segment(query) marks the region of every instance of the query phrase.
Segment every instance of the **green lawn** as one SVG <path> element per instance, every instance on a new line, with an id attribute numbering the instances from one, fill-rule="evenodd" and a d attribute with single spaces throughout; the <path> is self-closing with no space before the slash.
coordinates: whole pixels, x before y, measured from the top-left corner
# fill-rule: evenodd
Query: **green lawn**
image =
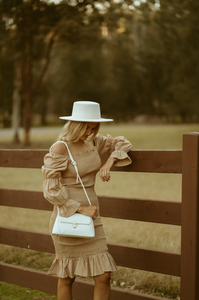
<path id="1" fill-rule="evenodd" d="M 50 300 L 57 299 L 57 298 L 55 295 L 51 295 L 46 293 L 30 289 L 24 287 L 20 287 L 15 285 L 6 283 L 4 282 L 0 282 L 0 300 Z"/>

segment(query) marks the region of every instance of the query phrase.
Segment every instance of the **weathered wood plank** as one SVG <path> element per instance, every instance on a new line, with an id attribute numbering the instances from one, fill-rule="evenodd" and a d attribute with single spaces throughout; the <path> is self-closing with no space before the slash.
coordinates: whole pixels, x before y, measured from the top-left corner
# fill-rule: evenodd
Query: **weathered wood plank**
<path id="1" fill-rule="evenodd" d="M 0 229 L 0 244 L 4 244 L 17 247 L 33 250 L 44 252 L 53 253 L 55 253 L 54 247 L 50 234 L 47 234 L 31 231 L 9 227 L 5 227 L 1 226 Z"/>
<path id="2" fill-rule="evenodd" d="M 132 268 L 144 270 L 177 276 L 181 275 L 180 274 L 180 256 L 179 254 L 153 250 L 138 248 L 127 246 L 123 246 L 116 244 L 108 244 L 109 251 L 115 259 L 117 265 Z M 54 247 L 50 235 L 36 232 L 32 232 L 20 229 L 10 228 L 4 227 L 0 227 L 0 243 L 14 246 L 24 248 L 45 252 L 54 253 Z"/>
<path id="3" fill-rule="evenodd" d="M 140 221 L 157 223 L 175 225 L 181 225 L 181 203 L 177 202 L 165 201 L 151 200 L 147 199 L 125 198 L 114 197 L 104 196 L 99 196 L 100 212 L 101 216 L 106 217 L 111 217 L 115 218 L 133 220 Z"/>
<path id="4" fill-rule="evenodd" d="M 48 276 L 45 272 L 37 271 L 26 268 L 19 267 L 3 263 L 0 263 L 0 281 L 2 281 L 34 289 L 53 294 L 56 294 L 57 286 L 57 278 L 53 276 Z M 129 291 L 117 288 L 112 288 L 111 293 L 111 300 L 167 300 L 162 298 L 161 298 Z M 76 279 L 73 286 L 73 297 L 77 300 L 93 300 L 93 292 L 94 284 L 92 283 Z"/>
<path id="5" fill-rule="evenodd" d="M 1 150 L 0 151 L 0 167 L 27 168 L 40 168 L 43 164 L 43 159 L 45 155 L 48 151 L 46 150 L 27 150 L 21 149 L 19 150 L 3 149 Z"/>
<path id="6" fill-rule="evenodd" d="M 124 167 L 115 167 L 111 170 L 117 171 L 138 172 L 145 172 L 168 173 L 182 173 L 182 150 L 133 150 L 128 153 L 132 160 L 132 164 L 128 166 Z M 45 150 L 0 150 L 0 167 L 7 167 L 30 168 L 42 168 L 44 155 L 49 151 Z M 107 159 L 108 155 L 103 156 L 103 161 Z"/>
<path id="7" fill-rule="evenodd" d="M 9 283 L 38 290 L 49 293 L 56 294 L 57 286 L 57 278 L 53 276 L 49 276 L 45 273 L 40 271 L 37 271 L 22 267 L 18 266 L 14 266 L 9 264 L 4 263 L 0 263 L 0 281 L 8 282 Z"/>
<path id="8" fill-rule="evenodd" d="M 199 231 L 199 133 L 188 133 L 183 135 L 183 159 L 182 166 L 183 170 L 182 181 L 182 213 L 181 254 L 182 252 L 181 261 L 182 266 L 181 271 L 181 300 L 185 300 L 189 299 L 194 300 L 199 300 Z"/>
<path id="9" fill-rule="evenodd" d="M 115 244 L 108 244 L 109 251 L 116 261 L 117 265 L 142 270 L 150 271 L 152 272 L 166 274 L 176 276 L 180 276 L 180 263 L 181 265 L 180 258 L 181 258 L 180 254 L 160 251 L 146 249 L 127 246 L 123 246 Z"/>
<path id="10" fill-rule="evenodd" d="M 38 191 L 24 190 L 8 189 L 4 189 L 0 188 L 0 205 L 12 207 L 24 208 L 33 209 L 43 210 L 52 211 L 53 209 L 53 205 L 44 198 L 43 193 L 44 192 Z"/>
<path id="11" fill-rule="evenodd" d="M 152 200 L 123 198 L 115 197 L 103 196 L 99 196 L 100 210 L 101 216 L 108 217 L 141 221 L 158 223 L 176 225 L 181 225 L 181 203 L 177 202 L 162 201 Z M 49 202 L 45 200 L 42 192 L 35 191 L 3 189 L 0 189 L 0 205 L 16 207 L 35 209 L 47 210 L 51 211 L 53 207 Z"/>
<path id="12" fill-rule="evenodd" d="M 132 164 L 125 167 L 121 167 L 117 168 L 115 167 L 111 170 L 117 171 L 140 172 L 144 172 L 167 173 L 182 173 L 182 151 L 180 150 L 133 150 L 128 153 L 130 157 L 132 160 Z"/>

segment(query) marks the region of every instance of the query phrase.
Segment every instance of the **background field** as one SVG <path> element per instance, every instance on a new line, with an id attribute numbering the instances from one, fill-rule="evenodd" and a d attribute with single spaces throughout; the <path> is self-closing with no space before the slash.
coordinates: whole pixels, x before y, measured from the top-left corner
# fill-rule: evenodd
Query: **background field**
<path id="1" fill-rule="evenodd" d="M 112 180 L 108 183 L 103 183 L 97 176 L 96 188 L 97 194 L 104 195 L 145 198 L 146 199 L 154 199 L 170 201 L 181 201 L 181 175 L 171 174 L 156 174 L 112 172 Z M 114 219 L 107 218 L 103 218 L 104 227 L 108 242 L 127 244 L 132 246 L 176 252 L 180 253 L 180 227 L 174 226 Z M 113 136 L 123 135 L 131 141 L 133 149 L 182 149 L 182 134 L 188 132 L 199 131 L 199 125 L 149 125 L 121 124 L 119 125 L 105 125 L 101 127 L 101 134 L 109 133 Z M 113 274 L 112 279 L 112 285 L 170 298 L 171 299 L 179 299 L 179 286 L 180 282 L 179 278 L 159 274 L 124 268 L 118 268 L 118 271 Z M 48 232 L 48 224 L 51 213 L 46 212 L 23 209 L 0 207 L 0 225 L 29 229 L 44 232 Z M 9 188 L 33 190 L 42 190 L 42 179 L 41 170 L 33 169 L 12 169 L 0 168 L 0 187 Z M 33 251 L 29 251 L 1 245 L 0 252 L 0 257 L 1 261 L 17 264 L 47 271 L 54 256 Z M 54 142 L 60 131 L 60 127 L 52 128 L 33 128 L 32 133 L 32 143 L 28 148 L 47 149 Z M 0 131 L 0 148 L 15 148 L 10 142 L 12 138 L 12 133 L 9 129 Z M 5 300 L 9 299 L 3 291 L 8 288 L 12 291 L 11 285 L 3 284 L 0 294 L 0 299 Z M 43 294 L 30 298 L 22 296 L 18 299 L 51 299 Z M 20 145 L 16 147 L 21 148 L 24 146 Z M 34 292 L 28 291 L 28 295 Z"/>

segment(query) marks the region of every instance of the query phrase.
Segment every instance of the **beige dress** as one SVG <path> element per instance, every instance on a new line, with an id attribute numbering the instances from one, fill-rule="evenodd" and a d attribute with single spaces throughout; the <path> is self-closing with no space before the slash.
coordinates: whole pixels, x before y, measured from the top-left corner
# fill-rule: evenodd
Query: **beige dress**
<path id="1" fill-rule="evenodd" d="M 112 272 L 116 270 L 116 265 L 112 257 L 108 252 L 106 240 L 100 216 L 94 220 L 95 232 L 95 237 L 90 239 L 67 237 L 61 237 L 52 235 L 56 256 L 48 273 L 62 278 L 71 277 L 69 278 L 80 277 L 89 277 L 99 275 L 105 272 Z M 60 215 L 68 217 L 75 213 L 80 205 L 84 206 L 89 205 L 81 184 L 76 182 L 76 172 L 68 156 L 56 154 L 50 151 L 44 158 L 44 165 L 42 169 L 44 180 L 43 190 L 45 198 L 55 206 L 50 221 L 50 232 L 52 232 L 53 225 L 57 214 L 57 205 L 60 209 Z M 93 149 L 86 152 L 73 155 L 74 160 L 76 161 L 79 173 L 91 202 L 91 203 L 99 208 L 98 199 L 94 189 L 95 179 L 97 173 L 101 167 L 101 160 L 100 156 L 107 152 L 111 152 L 111 156 L 118 159 L 115 165 L 122 166 L 130 164 L 131 160 L 127 153 L 131 148 L 130 142 L 123 137 L 112 138 L 109 134 L 106 137 L 98 134 L 93 141 L 95 145 Z"/>

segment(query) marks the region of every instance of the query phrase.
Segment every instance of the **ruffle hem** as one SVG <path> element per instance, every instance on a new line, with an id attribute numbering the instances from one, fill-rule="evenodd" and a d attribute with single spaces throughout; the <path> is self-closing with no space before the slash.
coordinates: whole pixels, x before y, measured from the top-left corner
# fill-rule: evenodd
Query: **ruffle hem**
<path id="1" fill-rule="evenodd" d="M 107 252 L 103 252 L 103 253 L 96 254 L 82 257 L 74 258 L 65 258 L 67 257 L 59 258 L 55 258 L 48 272 L 49 275 L 56 275 L 60 278 L 64 278 L 71 277 L 69 278 L 80 277 L 91 277 L 103 274 L 106 272 L 113 272 L 117 270 L 116 264 L 115 263 L 111 255 Z"/>

